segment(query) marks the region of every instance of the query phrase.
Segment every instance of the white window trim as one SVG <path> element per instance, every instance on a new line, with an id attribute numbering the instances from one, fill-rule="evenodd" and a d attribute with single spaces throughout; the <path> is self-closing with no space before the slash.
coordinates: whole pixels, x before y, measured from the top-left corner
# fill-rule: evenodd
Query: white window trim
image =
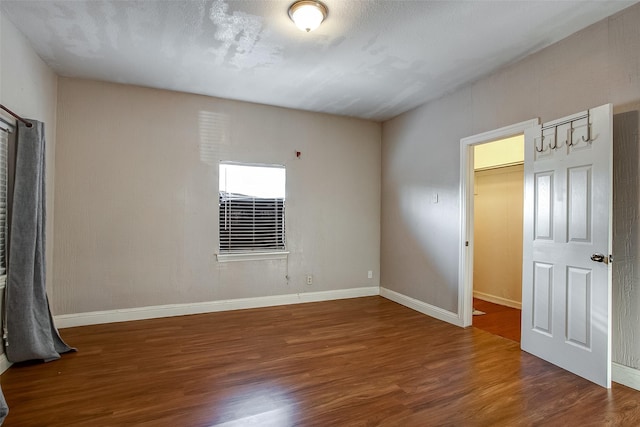
<path id="1" fill-rule="evenodd" d="M 227 253 L 216 253 L 218 263 L 219 262 L 230 262 L 245 261 L 266 260 L 270 260 L 287 259 L 289 251 L 273 251 L 269 252 L 249 252 Z"/>

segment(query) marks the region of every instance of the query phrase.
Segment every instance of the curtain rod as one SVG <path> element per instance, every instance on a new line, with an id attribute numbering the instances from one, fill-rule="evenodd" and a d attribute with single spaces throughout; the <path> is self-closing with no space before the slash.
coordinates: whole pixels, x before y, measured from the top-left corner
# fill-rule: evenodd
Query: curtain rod
<path id="1" fill-rule="evenodd" d="M 12 116 L 17 120 L 25 124 L 27 128 L 28 127 L 32 127 L 32 123 L 29 122 L 18 115 L 6 107 L 4 105 L 0 104 L 0 108 L 8 113 Z"/>

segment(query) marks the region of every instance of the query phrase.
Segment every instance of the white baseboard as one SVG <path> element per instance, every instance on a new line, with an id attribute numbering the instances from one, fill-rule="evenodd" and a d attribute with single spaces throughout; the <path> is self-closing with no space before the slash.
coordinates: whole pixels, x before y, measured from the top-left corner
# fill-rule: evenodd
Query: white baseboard
<path id="1" fill-rule="evenodd" d="M 186 315 L 243 309 L 323 301 L 379 295 L 379 286 L 326 291 L 248 298 L 181 304 L 174 304 L 102 311 L 68 314 L 54 316 L 55 326 L 60 329 L 72 327 L 147 319 Z"/>
<path id="2" fill-rule="evenodd" d="M 12 363 L 8 361 L 8 360 L 5 353 L 1 353 L 3 354 L 0 354 L 0 374 L 1 374 L 11 367 Z"/>
<path id="3" fill-rule="evenodd" d="M 623 365 L 613 362 L 612 365 L 612 381 L 626 386 L 640 391 L 640 370 L 636 369 Z"/>
<path id="4" fill-rule="evenodd" d="M 520 309 L 522 308 L 522 303 L 516 301 L 504 298 L 495 296 L 481 292 L 475 291 L 474 289 L 473 294 L 474 298 L 493 303 L 513 308 Z"/>
<path id="5" fill-rule="evenodd" d="M 457 326 L 463 326 L 463 321 L 461 317 L 454 313 L 407 296 L 380 286 L 380 296 L 384 297 L 419 312 Z"/>

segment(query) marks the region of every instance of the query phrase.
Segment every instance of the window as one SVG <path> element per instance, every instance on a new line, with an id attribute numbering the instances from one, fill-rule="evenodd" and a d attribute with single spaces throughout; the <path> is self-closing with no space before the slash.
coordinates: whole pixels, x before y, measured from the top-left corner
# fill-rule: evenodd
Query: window
<path id="1" fill-rule="evenodd" d="M 254 165 L 221 163 L 219 169 L 219 209 L 220 253 L 272 252 L 285 250 L 285 190 L 286 172 L 284 166 L 268 165 Z"/>

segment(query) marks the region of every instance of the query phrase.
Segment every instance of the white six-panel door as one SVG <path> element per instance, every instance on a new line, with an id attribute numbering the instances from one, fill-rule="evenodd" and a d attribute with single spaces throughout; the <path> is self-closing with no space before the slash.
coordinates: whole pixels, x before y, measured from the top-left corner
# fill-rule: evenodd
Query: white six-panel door
<path id="1" fill-rule="evenodd" d="M 611 345 L 611 269 L 609 259 L 611 252 L 612 158 L 612 108 L 609 104 L 534 127 L 525 132 L 525 189 L 522 314 L 522 349 L 574 373 L 605 387 L 610 387 Z"/>

